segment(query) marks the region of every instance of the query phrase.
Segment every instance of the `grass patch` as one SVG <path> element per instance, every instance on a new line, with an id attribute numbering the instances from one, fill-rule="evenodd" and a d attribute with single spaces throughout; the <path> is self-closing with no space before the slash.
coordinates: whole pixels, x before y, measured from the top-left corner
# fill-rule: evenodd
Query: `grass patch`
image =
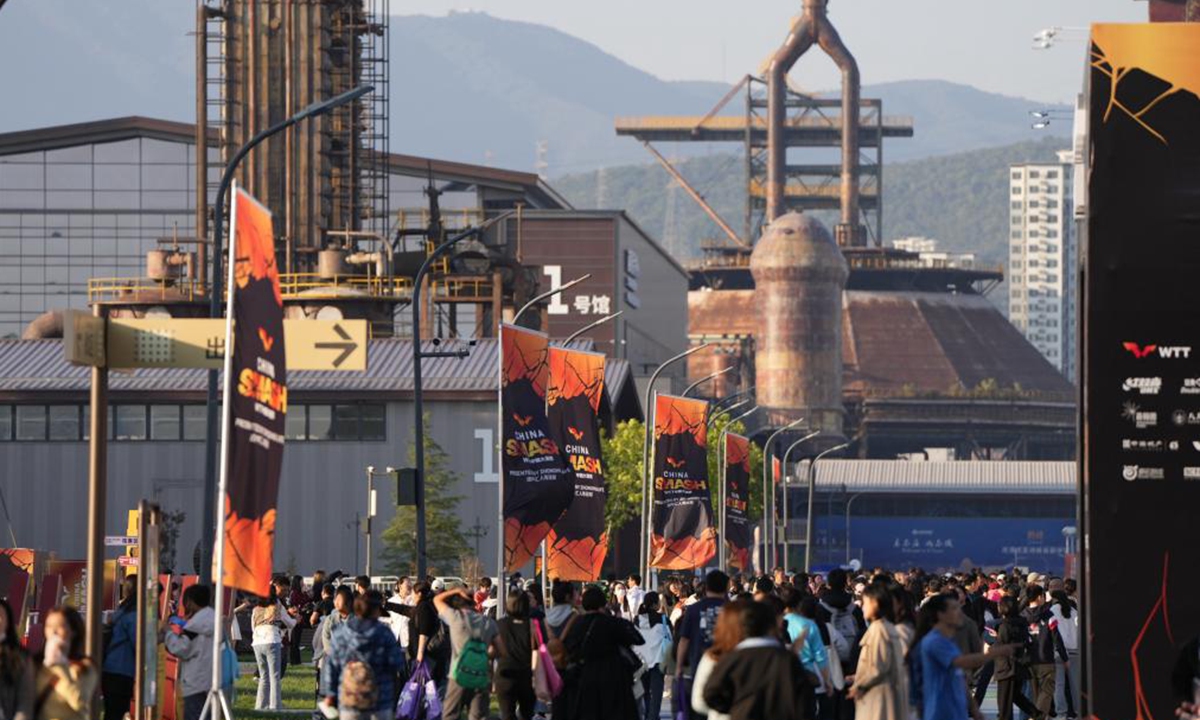
<path id="1" fill-rule="evenodd" d="M 281 697 L 283 708 L 289 710 L 315 710 L 316 677 L 314 667 L 310 664 L 297 666 L 289 665 L 281 683 Z M 254 710 L 258 683 L 252 671 L 244 673 L 237 681 L 233 710 L 236 718 L 269 718 L 280 717 L 277 713 Z"/>

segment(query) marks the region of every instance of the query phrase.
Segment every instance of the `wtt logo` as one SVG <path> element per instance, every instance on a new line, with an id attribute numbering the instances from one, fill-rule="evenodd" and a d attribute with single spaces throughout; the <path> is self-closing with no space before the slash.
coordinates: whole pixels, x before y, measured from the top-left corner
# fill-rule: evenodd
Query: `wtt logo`
<path id="1" fill-rule="evenodd" d="M 1154 344 L 1143 345 L 1133 342 L 1124 342 L 1123 347 L 1139 360 L 1155 354 L 1161 359 L 1188 359 L 1192 350 L 1191 346 L 1162 346 Z"/>

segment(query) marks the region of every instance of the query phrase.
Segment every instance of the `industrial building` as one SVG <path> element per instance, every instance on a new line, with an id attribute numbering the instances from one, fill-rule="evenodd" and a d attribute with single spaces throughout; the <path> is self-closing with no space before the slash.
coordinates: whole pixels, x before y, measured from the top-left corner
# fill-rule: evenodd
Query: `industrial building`
<path id="1" fill-rule="evenodd" d="M 689 377 L 696 380 L 724 368 L 734 369 L 706 387 L 716 397 L 753 388 L 759 406 L 767 410 L 755 416 L 757 438 L 794 419 L 805 418 L 803 431 L 822 432 L 799 452 L 810 454 L 847 443 L 847 453 L 860 458 L 927 457 L 1068 460 L 1074 456 L 1076 416 L 1074 387 L 994 307 L 985 295 L 1005 278 L 1001 269 L 923 256 L 919 248 L 882 248 L 883 199 L 879 190 L 883 139 L 912 136 L 911 119 L 886 117 L 877 101 L 861 99 L 858 64 L 828 17 L 826 0 L 808 1 L 758 78 L 747 78 L 703 118 L 618 119 L 616 131 L 644 141 L 737 140 L 744 143 L 747 162 L 747 223 L 740 234 L 694 192 L 689 192 L 722 229 L 721 240 L 704 242 L 704 259 L 690 267 L 689 342 L 714 344 L 720 351 L 689 357 Z M 808 96 L 787 83 L 787 73 L 805 53 L 819 47 L 843 72 L 840 100 Z M 748 87 L 745 119 L 720 114 L 742 86 Z M 816 163 L 813 148 L 840 148 L 840 164 Z M 832 232 L 816 219 L 814 211 L 839 210 Z M 686 181 L 654 150 L 655 155 L 687 190 Z M 820 109 L 838 106 L 836 117 Z M 765 100 L 753 90 L 765 86 Z"/>
<path id="2" fill-rule="evenodd" d="M 1075 230 L 1073 188 L 1074 152 L 1069 150 L 1060 152 L 1058 163 L 1025 163 L 1010 166 L 1009 319 L 1051 364 L 1055 365 L 1072 382 L 1076 376 L 1076 272 L 1078 239 Z"/>

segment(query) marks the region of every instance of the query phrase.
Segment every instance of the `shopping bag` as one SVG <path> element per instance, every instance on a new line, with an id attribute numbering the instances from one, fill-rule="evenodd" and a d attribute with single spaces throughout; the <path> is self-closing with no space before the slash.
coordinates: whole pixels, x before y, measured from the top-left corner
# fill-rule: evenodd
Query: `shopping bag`
<path id="1" fill-rule="evenodd" d="M 424 662 L 418 664 L 412 675 L 402 689 L 395 714 L 396 720 L 420 720 L 421 714 L 423 697 L 426 692 L 426 682 L 429 678 L 428 670 Z"/>
<path id="2" fill-rule="evenodd" d="M 675 703 L 675 720 L 690 720 L 691 714 L 691 684 L 687 678 L 679 677 L 676 682 L 672 692 Z"/>
<path id="3" fill-rule="evenodd" d="M 441 699 L 438 694 L 436 684 L 432 678 L 428 678 L 425 683 L 424 700 L 424 706 L 425 710 L 424 717 L 428 720 L 437 720 L 441 718 L 443 714 Z"/>
<path id="4" fill-rule="evenodd" d="M 536 643 L 536 648 L 533 660 L 533 669 L 535 694 L 540 701 L 548 703 L 561 693 L 563 684 L 562 680 L 555 666 L 543 637 L 539 621 L 534 620 L 533 625 Z"/>

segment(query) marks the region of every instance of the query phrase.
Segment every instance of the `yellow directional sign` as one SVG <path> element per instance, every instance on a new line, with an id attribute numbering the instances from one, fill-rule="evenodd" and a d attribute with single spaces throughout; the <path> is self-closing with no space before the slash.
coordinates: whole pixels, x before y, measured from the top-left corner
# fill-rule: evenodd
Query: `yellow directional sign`
<path id="1" fill-rule="evenodd" d="M 105 319 L 77 310 L 67 310 L 64 314 L 64 348 L 67 361 L 74 364 L 101 367 L 105 366 Z"/>
<path id="2" fill-rule="evenodd" d="M 116 368 L 162 367 L 221 368 L 224 360 L 225 319 L 114 318 L 109 320 L 107 351 L 108 367 Z M 367 365 L 367 320 L 297 320 L 285 319 L 284 326 L 288 370 L 318 370 L 363 371 Z"/>

